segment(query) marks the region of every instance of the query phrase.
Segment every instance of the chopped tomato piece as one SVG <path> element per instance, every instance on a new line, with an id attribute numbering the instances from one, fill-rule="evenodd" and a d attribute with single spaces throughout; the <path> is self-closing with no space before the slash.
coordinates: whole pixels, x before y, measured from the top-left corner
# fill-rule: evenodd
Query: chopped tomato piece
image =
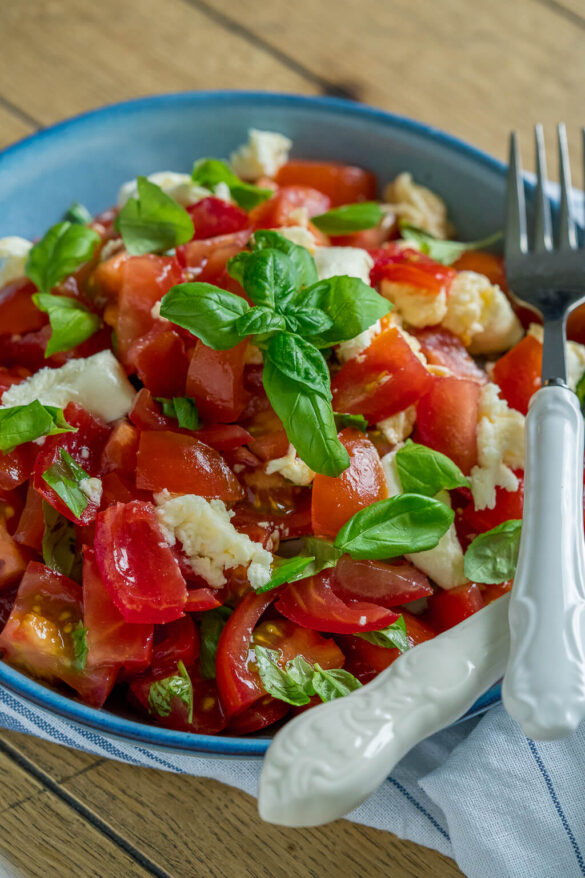
<path id="1" fill-rule="evenodd" d="M 436 294 L 449 287 L 456 275 L 456 271 L 452 268 L 439 263 L 416 250 L 406 249 L 391 243 L 385 247 L 369 251 L 374 260 L 374 266 L 371 271 L 370 278 L 372 285 L 379 285 L 383 279 L 399 284 L 411 286 Z"/>
<path id="2" fill-rule="evenodd" d="M 221 499 L 229 504 L 242 498 L 243 490 L 236 477 L 218 452 L 197 439 L 183 434 L 161 431 L 146 431 L 141 434 L 139 446 L 136 483 L 138 488 L 159 492 L 166 489 L 172 493 L 194 493 L 209 499 Z"/>
<path id="3" fill-rule="evenodd" d="M 220 277 L 224 271 L 227 261 L 245 247 L 251 234 L 251 230 L 245 229 L 233 233 L 203 240 L 194 240 L 176 248 L 176 257 L 181 266 L 187 269 L 186 274 L 189 278 L 189 269 L 199 269 L 198 273 L 194 279 L 198 281 L 218 284 Z"/>
<path id="4" fill-rule="evenodd" d="M 14 489 L 25 482 L 29 478 L 31 474 L 37 446 L 28 443 L 16 447 L 12 451 L 4 453 L 0 452 L 0 490 L 5 491 L 9 491 Z"/>
<path id="5" fill-rule="evenodd" d="M 0 401 L 4 393 L 8 388 L 14 385 L 19 384 L 31 374 L 29 370 L 23 367 L 17 367 L 12 370 L 7 369 L 6 367 L 0 366 Z"/>
<path id="6" fill-rule="evenodd" d="M 25 278 L 10 283 L 0 289 L 0 326 L 3 332 L 13 334 L 21 334 L 37 330 L 48 323 L 48 316 L 35 305 L 31 297 L 36 291 L 36 287 Z"/>
<path id="7" fill-rule="evenodd" d="M 193 432 L 193 436 L 206 444 L 219 451 L 226 451 L 233 450 L 247 444 L 252 438 L 249 432 L 242 427 L 236 424 L 215 424 L 213 425 L 205 426 Z"/>
<path id="8" fill-rule="evenodd" d="M 154 507 L 149 503 L 135 501 L 111 506 L 99 514 L 96 521 L 95 540 L 96 559 L 101 578 L 117 608 L 127 623 L 160 623 L 169 622 L 182 616 L 187 596 L 186 584 L 173 553 L 166 544 L 156 518 Z"/>
<path id="9" fill-rule="evenodd" d="M 283 427 L 282 428 L 271 432 L 256 436 L 248 443 L 250 450 L 262 460 L 267 461 L 277 459 L 286 455 L 289 447 L 289 440 Z"/>
<path id="10" fill-rule="evenodd" d="M 136 489 L 133 475 L 123 473 L 118 470 L 114 470 L 105 474 L 102 478 L 102 508 L 117 503 L 128 503 L 134 500 L 142 500 L 149 501 L 151 498 L 150 493 Z"/>
<path id="11" fill-rule="evenodd" d="M 433 594 L 433 590 L 426 575 L 412 564 L 406 561 L 389 562 L 366 560 L 355 560 L 348 556 L 343 556 L 333 570 L 332 587 L 335 594 L 343 600 L 366 600 L 387 608 L 392 608 Z"/>
<path id="12" fill-rule="evenodd" d="M 252 639 L 253 645 L 259 645 L 279 652 L 280 656 L 279 662 L 284 666 L 289 661 L 299 655 L 305 658 L 311 664 L 319 663 L 324 669 L 339 668 L 343 666 L 345 658 L 342 651 L 333 639 L 324 637 L 316 631 L 308 628 L 299 626 L 287 619 L 278 617 L 273 619 L 262 621 L 254 628 Z"/>
<path id="13" fill-rule="evenodd" d="M 235 735 L 244 735 L 261 730 L 283 718 L 291 709 L 291 705 L 286 702 L 276 699 L 266 694 L 248 708 L 233 718 L 228 727 L 227 731 Z"/>
<path id="14" fill-rule="evenodd" d="M 250 220 L 255 229 L 266 228 L 276 228 L 286 225 L 292 212 L 300 208 L 304 208 L 310 217 L 316 216 L 328 211 L 331 205 L 331 201 L 329 197 L 316 189 L 307 186 L 292 185 L 281 187 L 274 196 L 256 207 L 250 213 Z"/>
<path id="15" fill-rule="evenodd" d="M 483 584 L 480 586 L 483 600 L 486 606 L 491 603 L 511 590 L 513 584 L 513 580 L 509 580 L 500 584 Z"/>
<path id="16" fill-rule="evenodd" d="M 194 240 L 214 238 L 234 233 L 248 228 L 249 224 L 248 214 L 236 205 L 215 197 L 207 197 L 188 207 L 187 209 L 193 221 L 195 230 Z"/>
<path id="17" fill-rule="evenodd" d="M 519 489 L 513 493 L 499 486 L 496 487 L 496 502 L 493 509 L 475 509 L 472 500 L 464 509 L 461 516 L 467 530 L 471 533 L 478 534 L 483 533 L 509 520 L 522 518 L 524 494 L 524 479 L 522 471 L 514 471 L 519 480 Z"/>
<path id="18" fill-rule="evenodd" d="M 4 514 L 0 512 L 0 589 L 4 589 L 19 580 L 26 568 L 29 559 L 24 551 L 9 533 L 6 524 L 6 518 Z"/>
<path id="19" fill-rule="evenodd" d="M 496 361 L 493 368 L 493 380 L 500 388 L 504 399 L 508 402 L 509 406 L 527 415 L 530 398 L 541 387 L 542 352 L 542 343 L 532 335 L 526 335 L 522 340 Z"/>
<path id="20" fill-rule="evenodd" d="M 199 587 L 201 588 L 189 589 L 185 609 L 188 612 L 203 612 L 217 607 L 222 605 L 222 601 L 218 599 L 219 591 L 206 587 Z"/>
<path id="21" fill-rule="evenodd" d="M 159 405 L 154 402 L 152 395 L 148 389 L 142 388 L 135 397 L 132 408 L 128 416 L 132 424 L 140 430 L 170 430 L 177 426 L 177 421 L 172 418 L 164 416 Z"/>
<path id="22" fill-rule="evenodd" d="M 335 538 L 341 527 L 359 510 L 388 496 L 386 480 L 377 450 L 371 441 L 361 432 L 352 428 L 346 428 L 339 435 L 340 440 L 348 452 L 350 459 L 350 466 L 335 478 L 319 474 L 314 477 L 312 493 L 312 525 L 316 535 Z"/>
<path id="23" fill-rule="evenodd" d="M 398 648 L 384 647 L 377 646 L 361 638 L 354 636 L 344 636 L 339 638 L 340 644 L 347 657 L 346 668 L 358 678 L 364 684 L 368 682 L 394 662 L 401 654 Z M 419 618 L 403 610 L 403 614 L 409 646 L 411 648 L 436 636 L 436 632 Z"/>
<path id="24" fill-rule="evenodd" d="M 453 268 L 459 271 L 473 271 L 487 277 L 491 283 L 499 286 L 504 290 L 507 288 L 503 257 L 497 254 L 481 251 L 470 250 L 464 252 L 453 264 Z"/>
<path id="25" fill-rule="evenodd" d="M 137 339 L 132 345 L 128 353 L 127 361 L 136 371 L 141 381 L 154 396 L 165 397 L 182 396 L 189 363 L 184 341 L 177 331 L 165 324 L 158 322 L 149 332 Z"/>
<path id="26" fill-rule="evenodd" d="M 31 481 L 27 488 L 26 501 L 19 519 L 17 528 L 14 535 L 15 540 L 22 545 L 32 548 L 39 552 L 41 551 L 42 540 L 44 533 L 44 520 L 42 504 L 42 496 L 35 490 Z"/>
<path id="27" fill-rule="evenodd" d="M 199 633 L 191 617 L 188 615 L 155 629 L 155 640 L 152 655 L 152 670 L 157 671 L 161 669 L 174 669 L 180 660 L 188 668 L 192 667 L 199 656 L 200 648 L 200 642 Z"/>
<path id="28" fill-rule="evenodd" d="M 359 167 L 333 162 L 325 162 L 306 160 L 293 160 L 282 166 L 274 177 L 279 186 L 297 185 L 312 187 L 327 195 L 331 200 L 331 205 L 335 207 L 360 201 L 375 199 L 377 190 L 377 182 L 374 174 Z"/>
<path id="29" fill-rule="evenodd" d="M 447 455 L 467 474 L 477 462 L 477 427 L 480 385 L 475 381 L 450 377 L 434 377 L 425 395 L 418 401 L 415 440 Z"/>
<path id="30" fill-rule="evenodd" d="M 120 421 L 115 426 L 104 447 L 101 460 L 101 467 L 104 472 L 110 472 L 114 470 L 120 470 L 125 473 L 133 473 L 136 467 L 136 463 L 139 438 L 138 430 L 133 426 L 125 421 Z"/>
<path id="31" fill-rule="evenodd" d="M 479 367 L 465 348 L 460 339 L 448 330 L 438 326 L 415 330 L 413 333 L 421 345 L 421 349 L 427 360 L 431 364 L 445 367 L 457 377 L 473 380 L 482 385 L 488 382 L 488 377 L 485 371 Z"/>
<path id="32" fill-rule="evenodd" d="M 248 394 L 244 387 L 244 372 L 247 343 L 246 339 L 229 351 L 215 351 L 205 345 L 202 341 L 198 340 L 193 350 L 188 370 L 184 394 L 194 399 L 202 419 L 215 423 L 232 423 L 242 414 L 248 399 Z"/>
<path id="33" fill-rule="evenodd" d="M 428 623 L 436 630 L 441 632 L 454 626 L 482 608 L 485 604 L 480 588 L 476 583 L 470 583 L 448 590 L 441 590 L 429 599 Z"/>

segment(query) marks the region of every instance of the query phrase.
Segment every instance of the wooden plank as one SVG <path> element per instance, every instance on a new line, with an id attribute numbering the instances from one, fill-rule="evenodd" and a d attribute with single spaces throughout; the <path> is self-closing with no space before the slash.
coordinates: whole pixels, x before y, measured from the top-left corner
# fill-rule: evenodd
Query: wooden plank
<path id="1" fill-rule="evenodd" d="M 157 0 L 102 0 L 98 3 L 89 3 L 84 0 L 30 0 L 26 3 L 8 0 L 0 6 L 0 32 L 3 36 L 0 57 L 0 94 L 45 124 L 92 107 L 145 94 L 193 89 L 242 88 L 312 92 L 319 89 L 285 64 L 259 49 L 239 34 L 224 29 L 207 15 L 182 0 L 165 0 L 164 6 Z"/>
<path id="2" fill-rule="evenodd" d="M 35 129 L 34 125 L 26 121 L 18 115 L 0 104 L 0 150 L 9 144 L 33 132 Z"/>
<path id="3" fill-rule="evenodd" d="M 37 767 L 59 783 L 74 775 L 87 770 L 92 766 L 102 762 L 103 760 L 93 755 L 47 742 L 41 739 L 26 735 L 0 731 L 0 742 L 4 741 L 10 746 L 15 746 L 20 754 L 34 762 Z"/>
<path id="4" fill-rule="evenodd" d="M 5 811 L 13 807 L 18 803 L 39 793 L 42 789 L 42 785 L 33 778 L 16 769 L 13 762 L 4 754 L 0 752 L 0 815 Z M 0 818 L 0 827 L 3 822 Z"/>

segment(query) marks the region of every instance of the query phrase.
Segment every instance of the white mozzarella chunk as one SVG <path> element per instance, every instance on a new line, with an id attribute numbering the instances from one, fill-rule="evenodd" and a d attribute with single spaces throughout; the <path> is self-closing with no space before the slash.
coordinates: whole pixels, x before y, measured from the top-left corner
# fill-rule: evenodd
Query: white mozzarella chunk
<path id="1" fill-rule="evenodd" d="M 156 320 L 159 320 L 166 323 L 170 323 L 171 321 L 164 317 L 160 314 L 161 308 L 162 300 L 158 300 L 160 301 L 155 302 L 150 311 L 151 317 Z"/>
<path id="2" fill-rule="evenodd" d="M 168 195 L 184 207 L 194 204 L 203 199 L 212 195 L 211 191 L 194 183 L 189 174 L 170 171 L 162 171 L 148 175 L 147 179 L 158 186 Z M 136 198 L 138 194 L 137 182 L 135 178 L 123 184 L 118 193 L 117 206 L 122 208 L 130 198 Z"/>
<path id="3" fill-rule="evenodd" d="M 459 337 L 472 354 L 493 354 L 506 350 L 521 339 L 523 332 L 521 325 L 504 293 L 497 285 L 493 285 L 485 276 L 472 271 L 460 271 L 452 282 L 447 298 L 447 312 L 442 322 L 443 326 Z"/>
<path id="4" fill-rule="evenodd" d="M 443 239 L 447 238 L 450 230 L 447 215 L 446 205 L 440 197 L 427 188 L 414 182 L 410 173 L 404 172 L 397 176 L 395 180 L 386 186 L 384 193 L 384 199 L 392 209 L 397 218 L 411 225 L 424 230 L 435 237 Z"/>
<path id="5" fill-rule="evenodd" d="M 230 155 L 230 164 L 233 171 L 238 177 L 245 180 L 254 181 L 263 176 L 274 177 L 279 169 L 287 162 L 292 144 L 291 140 L 280 133 L 255 129 L 249 129 L 248 134 L 248 142 L 242 145 Z"/>
<path id="6" fill-rule="evenodd" d="M 271 575 L 272 555 L 258 542 L 253 541 L 245 534 L 238 532 L 231 522 L 234 513 L 228 510 L 221 500 L 207 500 L 195 494 L 172 495 L 165 491 L 155 496 L 157 518 L 165 539 L 171 547 L 179 540 L 191 567 L 196 574 L 202 577 L 213 587 L 220 587 L 226 583 L 225 570 L 247 565 L 247 577 L 253 588 L 258 588 L 267 583 Z"/>
<path id="7" fill-rule="evenodd" d="M 370 286 L 370 273 L 375 261 L 365 249 L 350 247 L 316 247 L 313 254 L 317 269 L 319 279 L 322 280 L 340 275 L 346 275 L 360 279 Z"/>
<path id="8" fill-rule="evenodd" d="M 395 305 L 403 318 L 410 325 L 418 328 L 435 325 L 442 322 L 447 314 L 447 293 L 445 288 L 435 293 L 410 285 L 397 283 L 383 278 L 380 289 L 381 294 Z"/>
<path id="9" fill-rule="evenodd" d="M 0 239 L 0 288 L 15 280 L 25 276 L 25 269 L 28 256 L 32 243 L 26 239 L 16 236 L 8 236 Z"/>
<path id="10" fill-rule="evenodd" d="M 59 368 L 43 368 L 19 384 L 13 385 L 6 390 L 2 398 L 2 407 L 25 405 L 35 400 L 47 405 L 63 408 L 70 402 L 78 403 L 91 413 L 108 421 L 114 421 L 130 412 L 136 394 L 121 365 L 109 350 L 105 350 L 86 358 L 72 359 Z"/>
<path id="11" fill-rule="evenodd" d="M 89 477 L 81 480 L 79 483 L 79 488 L 89 501 L 98 505 L 102 502 L 101 501 L 103 491 L 103 487 L 101 479 L 94 477 Z"/>
<path id="12" fill-rule="evenodd" d="M 265 470 L 268 475 L 275 473 L 279 473 L 285 478 L 294 484 L 300 486 L 306 486 L 312 483 L 316 473 L 310 469 L 305 462 L 298 457 L 295 447 L 289 443 L 287 454 L 283 457 L 271 460 L 266 465 Z"/>
<path id="13" fill-rule="evenodd" d="M 379 334 L 381 330 L 381 326 L 380 319 L 355 337 L 339 344 L 336 348 L 336 354 L 339 361 L 344 363 L 360 354 L 364 350 L 369 347 L 375 336 Z"/>
<path id="14" fill-rule="evenodd" d="M 300 225 L 293 225 L 277 228 L 277 232 L 291 242 L 307 249 L 310 253 L 314 252 L 316 245 L 314 236 L 306 226 Z"/>
<path id="15" fill-rule="evenodd" d="M 524 416 L 519 412 L 509 408 L 507 402 L 499 396 L 499 388 L 491 382 L 481 388 L 477 433 L 478 465 L 471 470 L 471 489 L 476 509 L 494 508 L 496 501 L 496 486 L 512 492 L 518 490 L 519 482 L 512 469 L 522 469 L 524 465 Z"/>
<path id="16" fill-rule="evenodd" d="M 416 407 L 412 405 L 407 408 L 377 423 L 377 427 L 382 433 L 387 441 L 392 444 L 397 445 L 402 443 L 410 436 L 413 431 L 416 420 Z"/>

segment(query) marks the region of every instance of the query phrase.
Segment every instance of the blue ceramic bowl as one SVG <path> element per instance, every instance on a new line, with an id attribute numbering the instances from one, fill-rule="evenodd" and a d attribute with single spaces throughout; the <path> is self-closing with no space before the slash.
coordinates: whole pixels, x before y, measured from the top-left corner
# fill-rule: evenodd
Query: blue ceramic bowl
<path id="1" fill-rule="evenodd" d="M 293 156 L 330 159 L 366 166 L 377 173 L 381 186 L 404 169 L 446 199 L 451 217 L 466 239 L 480 238 L 501 226 L 505 183 L 505 166 L 476 149 L 436 129 L 368 107 L 338 99 L 244 92 L 190 92 L 141 99 L 100 109 L 53 126 L 0 152 L 0 237 L 15 234 L 34 239 L 60 218 L 72 201 L 80 201 L 95 213 L 114 203 L 119 185 L 137 175 L 168 169 L 188 172 L 196 158 L 207 156 L 223 157 L 245 140 L 248 127 L 280 131 L 293 139 Z M 134 721 L 109 711 L 91 708 L 41 685 L 0 661 L 0 684 L 51 712 L 102 733 L 146 746 L 212 755 L 239 756 L 263 755 L 270 741 L 267 737 L 240 738 L 179 733 Z M 484 711 L 500 699 L 500 687 L 495 685 L 473 707 L 469 715 Z"/>

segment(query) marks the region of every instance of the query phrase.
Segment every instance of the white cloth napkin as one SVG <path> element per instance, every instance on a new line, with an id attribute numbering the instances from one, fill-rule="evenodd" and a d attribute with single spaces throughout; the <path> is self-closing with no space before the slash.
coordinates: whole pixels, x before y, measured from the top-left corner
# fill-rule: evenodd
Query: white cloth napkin
<path id="1" fill-rule="evenodd" d="M 585 801 L 583 773 L 585 762 L 585 724 L 568 740 L 552 743 L 536 743 L 527 739 L 499 705 L 479 719 L 472 719 L 439 733 L 414 748 L 370 799 L 349 815 L 351 820 L 389 831 L 454 858 L 468 878 L 541 878 L 585 876 Z M 30 734 L 104 757 L 178 773 L 214 778 L 256 796 L 261 765 L 261 759 L 223 759 L 181 755 L 111 738 L 54 716 L 0 687 L 0 725 L 7 729 Z"/>

